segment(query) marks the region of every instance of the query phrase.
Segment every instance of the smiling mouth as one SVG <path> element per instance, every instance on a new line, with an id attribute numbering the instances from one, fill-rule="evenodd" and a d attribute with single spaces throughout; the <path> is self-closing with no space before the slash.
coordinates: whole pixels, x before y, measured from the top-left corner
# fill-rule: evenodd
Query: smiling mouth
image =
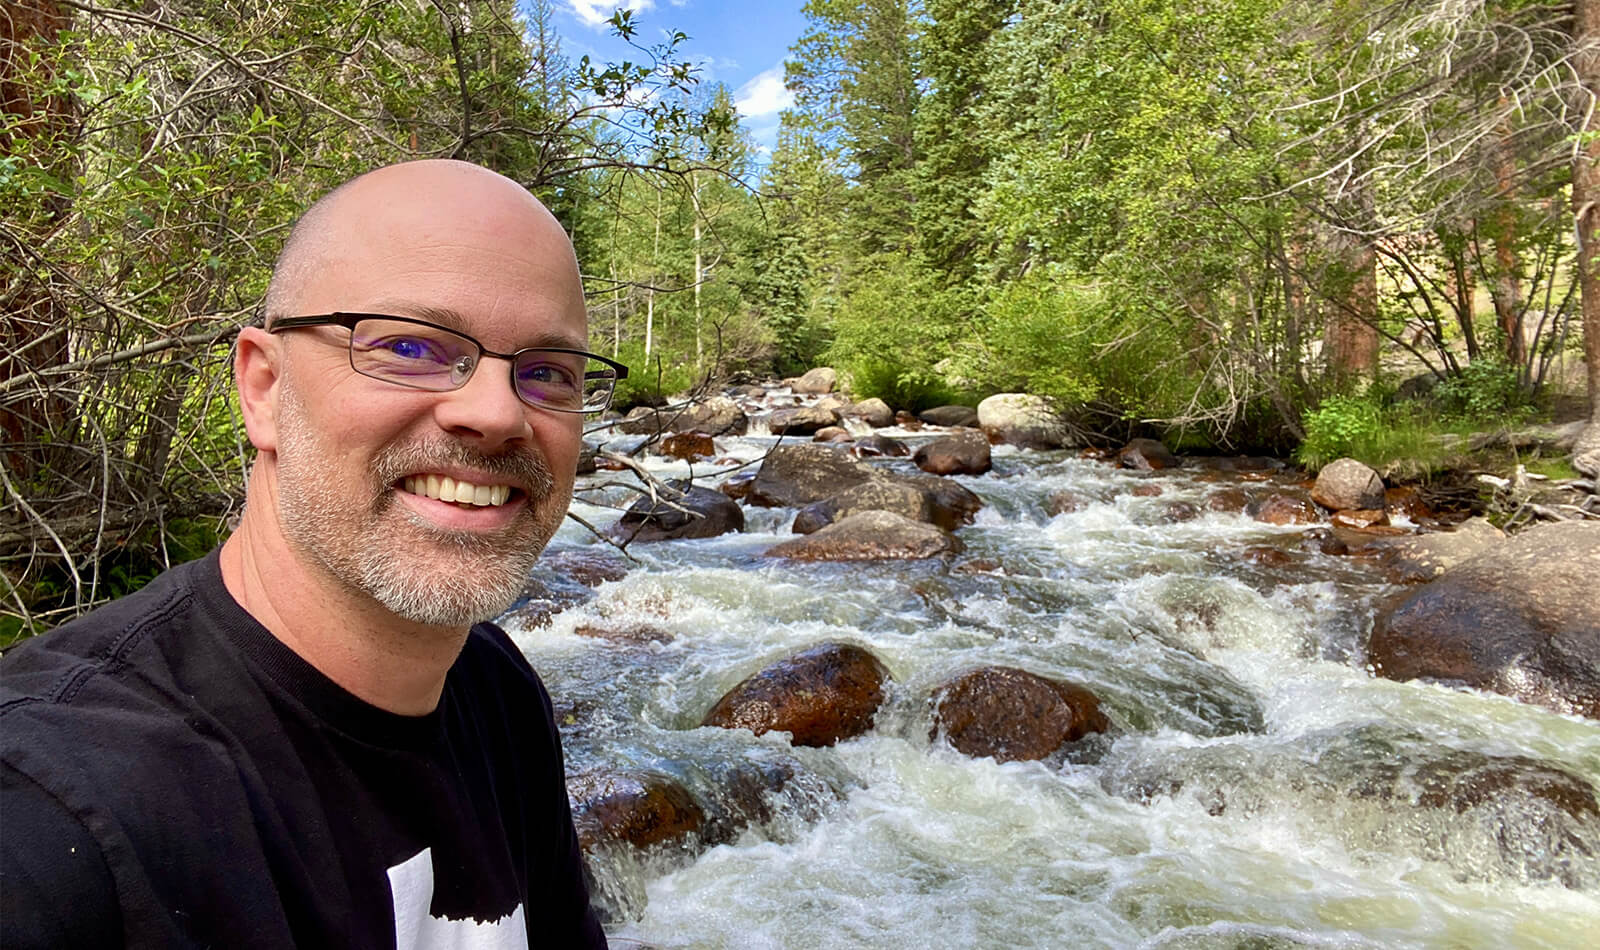
<path id="1" fill-rule="evenodd" d="M 510 485 L 482 485 L 435 474 L 408 476 L 402 480 L 401 487 L 404 491 L 429 498 L 471 507 L 491 507 L 505 504 L 514 490 Z"/>

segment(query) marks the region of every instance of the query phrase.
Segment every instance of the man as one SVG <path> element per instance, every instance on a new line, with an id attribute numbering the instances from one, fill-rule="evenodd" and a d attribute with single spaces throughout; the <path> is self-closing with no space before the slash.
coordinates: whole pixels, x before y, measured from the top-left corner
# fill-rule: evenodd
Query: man
<path id="1" fill-rule="evenodd" d="M 209 557 L 171 570 L 137 593 L 12 650 L 0 663 L 0 936 L 4 947 L 418 947 L 605 946 L 583 880 L 548 695 L 503 631 L 480 621 L 507 608 L 568 507 L 580 445 L 580 413 L 603 407 L 624 368 L 584 353 L 587 320 L 574 252 L 556 219 L 516 183 L 465 162 L 426 161 L 381 168 L 334 190 L 301 218 L 278 261 L 266 303 L 266 324 L 240 332 L 234 368 L 246 432 L 258 451 L 239 528 Z"/>

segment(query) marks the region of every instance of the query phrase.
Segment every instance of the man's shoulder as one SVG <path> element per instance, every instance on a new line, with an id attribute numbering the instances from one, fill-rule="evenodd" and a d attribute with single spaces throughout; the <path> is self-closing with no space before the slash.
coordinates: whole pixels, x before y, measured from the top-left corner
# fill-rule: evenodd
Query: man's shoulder
<path id="1" fill-rule="evenodd" d="M 186 627 L 201 562 L 192 562 L 171 568 L 138 591 L 100 607 L 53 630 L 20 643 L 0 657 L 0 715 L 32 703 L 71 704 L 86 698 L 85 688 L 93 682 L 122 674 L 131 663 L 137 663 L 153 640 Z"/>

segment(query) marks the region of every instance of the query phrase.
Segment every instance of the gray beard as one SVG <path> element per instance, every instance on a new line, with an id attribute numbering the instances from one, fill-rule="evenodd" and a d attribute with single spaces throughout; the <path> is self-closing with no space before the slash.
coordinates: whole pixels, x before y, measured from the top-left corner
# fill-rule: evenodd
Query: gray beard
<path id="1" fill-rule="evenodd" d="M 364 503 L 336 497 L 320 461 L 326 457 L 297 398 L 287 388 L 283 394 L 279 452 L 279 517 L 286 539 L 348 589 L 366 594 L 400 617 L 422 625 L 459 627 L 496 616 L 508 608 L 520 594 L 539 555 L 560 523 L 562 506 L 552 514 L 548 504 L 557 482 L 541 455 L 531 451 L 489 457 L 451 440 L 387 446 L 373 461 L 370 494 Z M 395 504 L 393 484 L 406 474 L 438 470 L 458 464 L 505 477 L 526 489 L 524 516 L 509 530 L 495 536 L 441 530 Z M 379 527 L 388 512 L 390 522 L 403 518 L 408 528 L 386 536 Z"/>

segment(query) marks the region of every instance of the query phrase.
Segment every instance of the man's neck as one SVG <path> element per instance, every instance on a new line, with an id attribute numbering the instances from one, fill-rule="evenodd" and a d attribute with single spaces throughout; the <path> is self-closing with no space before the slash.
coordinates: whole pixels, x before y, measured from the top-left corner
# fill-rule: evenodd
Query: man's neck
<path id="1" fill-rule="evenodd" d="M 345 690 L 376 707 L 401 715 L 423 715 L 437 707 L 448 671 L 461 651 L 469 629 L 423 626 L 398 617 L 365 594 L 345 587 L 289 546 L 278 531 L 262 530 L 257 518 L 271 514 L 258 508 L 246 511 L 238 530 L 223 544 L 220 565 L 225 586 L 238 603 L 280 641 Z"/>

